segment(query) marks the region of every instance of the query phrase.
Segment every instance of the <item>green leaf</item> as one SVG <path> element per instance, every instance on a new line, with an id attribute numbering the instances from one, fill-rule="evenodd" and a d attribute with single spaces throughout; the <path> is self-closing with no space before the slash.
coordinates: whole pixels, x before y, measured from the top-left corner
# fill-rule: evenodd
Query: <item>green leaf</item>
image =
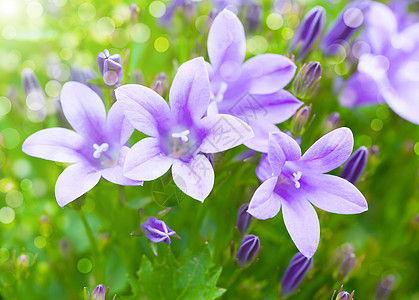
<path id="1" fill-rule="evenodd" d="M 138 279 L 136 282 L 132 281 L 134 296 L 141 299 L 187 299 L 215 299 L 223 294 L 225 289 L 216 287 L 217 281 L 222 271 L 221 267 L 217 268 L 213 268 L 214 264 L 213 265 L 207 246 L 200 252 L 193 254 L 187 250 L 178 260 L 174 257 L 171 251 L 168 251 L 166 256 L 160 261 L 156 259 L 153 265 L 147 257 L 143 257 L 140 269 L 137 273 Z"/>

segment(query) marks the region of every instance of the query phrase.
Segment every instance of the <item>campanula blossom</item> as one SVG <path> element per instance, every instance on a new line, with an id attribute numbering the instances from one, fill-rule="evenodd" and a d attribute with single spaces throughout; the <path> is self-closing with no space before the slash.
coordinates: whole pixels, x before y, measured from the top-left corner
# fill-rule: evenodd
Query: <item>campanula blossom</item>
<path id="1" fill-rule="evenodd" d="M 50 128 L 41 130 L 28 137 L 23 144 L 22 151 L 28 155 L 48 160 L 71 164 L 58 177 L 55 188 L 55 195 L 58 203 L 62 208 L 94 187 L 102 177 L 111 182 L 122 185 L 138 185 L 142 183 L 123 177 L 122 168 L 125 156 L 129 149 L 126 144 L 134 129 L 125 118 L 117 103 L 112 106 L 107 117 L 104 104 L 97 94 L 85 85 L 77 82 L 67 82 L 62 88 L 60 100 L 65 118 L 75 131 L 63 128 Z"/>
<path id="2" fill-rule="evenodd" d="M 321 42 L 322 46 L 323 53 L 327 55 L 336 55 L 339 51 L 339 46 L 341 46 L 348 42 L 349 40 L 357 30 L 359 30 L 364 23 L 364 16 L 369 7 L 369 6 L 372 1 L 366 0 L 357 0 L 350 3 L 345 7 L 336 19 L 329 27 L 326 33 Z"/>
<path id="3" fill-rule="evenodd" d="M 415 23 L 403 29 L 398 23 L 396 17 L 390 8 L 383 4 L 376 2 L 372 2 L 365 18 L 365 29 L 358 42 L 363 44 L 364 51 L 359 54 L 359 61 L 356 72 L 348 79 L 339 100 L 343 106 L 352 107 L 376 104 L 386 102 L 395 113 L 412 123 L 419 124 L 419 84 L 419 23 Z"/>
<path id="4" fill-rule="evenodd" d="M 172 167 L 172 173 L 175 184 L 186 194 L 200 201 L 204 201 L 211 191 L 214 183 L 214 172 L 213 167 L 207 157 L 201 153 L 214 153 L 224 151 L 241 144 L 248 139 L 253 137 L 252 129 L 243 121 L 233 116 L 220 114 L 216 114 L 204 117 L 210 101 L 210 88 L 208 74 L 202 57 L 190 60 L 180 66 L 169 91 L 169 106 L 163 98 L 153 90 L 143 86 L 131 84 L 122 86 L 116 89 L 116 97 L 128 119 L 136 129 L 150 136 L 141 140 L 132 147 L 125 160 L 124 175 L 131 179 L 144 181 L 153 180 L 163 175 Z"/>
<path id="5" fill-rule="evenodd" d="M 293 94 L 301 99 L 308 99 L 314 96 L 317 92 L 319 85 L 322 73 L 322 68 L 320 63 L 315 61 L 311 61 L 307 64 L 304 64 L 296 76 L 293 82 Z"/>
<path id="6" fill-rule="evenodd" d="M 240 266 L 243 267 L 251 262 L 260 250 L 260 241 L 258 237 L 254 235 L 246 235 L 248 236 L 244 237 L 236 255 L 236 259 L 238 260 Z"/>
<path id="7" fill-rule="evenodd" d="M 100 72 L 103 78 L 106 85 L 112 86 L 118 83 L 122 80 L 123 76 L 123 69 L 121 63 L 121 58 L 120 54 L 110 55 L 109 51 L 106 48 L 104 51 L 98 54 L 97 61 Z"/>
<path id="8" fill-rule="evenodd" d="M 312 266 L 312 258 L 308 258 L 298 252 L 291 260 L 281 280 L 281 292 L 283 296 L 291 295 L 298 287 L 301 283 L 305 276 Z"/>
<path id="9" fill-rule="evenodd" d="M 141 228 L 142 228 L 147 238 L 151 241 L 155 243 L 164 242 L 169 245 L 171 243 L 170 236 L 174 235 L 177 233 L 176 232 L 170 229 L 165 222 L 157 219 L 158 218 L 153 217 L 149 217 L 147 221 L 141 224 Z"/>
<path id="10" fill-rule="evenodd" d="M 364 197 L 356 187 L 346 180 L 336 176 L 324 174 L 335 169 L 345 162 L 351 154 L 353 146 L 353 136 L 351 130 L 347 128 L 339 128 L 325 135 L 316 142 L 301 157 L 301 149 L 297 142 L 286 134 L 281 132 L 271 134 L 269 140 L 269 151 L 262 158 L 256 170 L 256 174 L 262 183 L 256 191 L 251 200 L 248 212 L 258 219 L 267 219 L 276 216 L 282 206 L 285 225 L 298 250 L 306 257 L 312 257 L 317 248 L 320 235 L 320 229 L 318 217 L 312 205 L 329 212 L 341 214 L 354 214 L 363 212 L 367 210 L 367 203 Z"/>
<path id="11" fill-rule="evenodd" d="M 324 8 L 320 6 L 315 6 L 305 15 L 291 43 L 290 47 L 290 51 L 293 51 L 300 43 L 301 45 L 298 55 L 300 59 L 304 58 L 317 40 L 324 27 L 325 23 L 325 18 L 326 12 Z"/>
<path id="12" fill-rule="evenodd" d="M 207 42 L 210 64 L 207 64 L 211 85 L 211 102 L 207 114 L 220 113 L 233 115 L 243 120 L 251 126 L 256 135 L 244 144 L 253 150 L 266 152 L 268 144 L 269 132 L 276 132 L 280 130 L 274 125 L 284 121 L 292 116 L 302 103 L 291 94 L 283 89 L 291 81 L 295 74 L 296 66 L 289 58 L 276 54 L 264 54 L 258 55 L 244 62 L 246 51 L 246 41 L 244 28 L 238 17 L 231 11 L 224 9 L 215 18 L 210 29 Z"/>

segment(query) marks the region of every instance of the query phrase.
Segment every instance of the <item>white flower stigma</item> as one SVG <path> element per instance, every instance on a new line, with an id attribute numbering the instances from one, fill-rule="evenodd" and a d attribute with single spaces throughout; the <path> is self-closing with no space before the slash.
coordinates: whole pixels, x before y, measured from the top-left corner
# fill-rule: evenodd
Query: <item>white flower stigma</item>
<path id="1" fill-rule="evenodd" d="M 222 101 L 224 96 L 224 94 L 226 91 L 228 86 L 227 83 L 223 82 L 220 85 L 219 89 L 215 98 L 215 101 L 218 103 Z"/>
<path id="2" fill-rule="evenodd" d="M 300 186 L 299 180 L 301 179 L 302 173 L 301 171 L 297 171 L 296 173 L 293 173 L 293 178 L 294 176 L 293 180 L 295 184 L 295 186 L 297 189 L 300 188 L 301 184 Z"/>
<path id="3" fill-rule="evenodd" d="M 98 158 L 100 158 L 101 154 L 109 149 L 109 144 L 107 143 L 102 143 L 100 146 L 96 144 L 93 144 L 93 147 L 95 150 L 93 154 L 93 157 L 97 159 Z"/>
<path id="4" fill-rule="evenodd" d="M 179 133 L 172 133 L 172 137 L 175 138 L 180 138 L 182 142 L 187 142 L 189 140 L 188 135 L 190 132 L 189 130 L 185 130 Z"/>

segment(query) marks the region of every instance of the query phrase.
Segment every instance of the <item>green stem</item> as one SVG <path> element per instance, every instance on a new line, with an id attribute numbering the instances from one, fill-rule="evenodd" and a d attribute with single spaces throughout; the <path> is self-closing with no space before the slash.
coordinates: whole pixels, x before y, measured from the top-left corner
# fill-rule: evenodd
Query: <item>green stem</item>
<path id="1" fill-rule="evenodd" d="M 95 238 L 94 239 L 93 233 L 88 223 L 82 210 L 81 209 L 77 211 L 82 222 L 86 231 L 93 253 L 96 257 L 98 254 L 98 250 Z"/>

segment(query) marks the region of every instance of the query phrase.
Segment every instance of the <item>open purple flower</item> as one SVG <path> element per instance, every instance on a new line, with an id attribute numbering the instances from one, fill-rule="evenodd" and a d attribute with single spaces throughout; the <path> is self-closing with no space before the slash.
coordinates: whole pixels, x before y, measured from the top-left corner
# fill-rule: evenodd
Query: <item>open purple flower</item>
<path id="1" fill-rule="evenodd" d="M 116 89 L 116 97 L 121 104 L 122 109 L 127 118 L 136 129 L 150 136 L 141 140 L 133 146 L 126 156 L 124 168 L 124 175 L 131 179 L 144 181 L 153 180 L 163 175 L 172 167 L 172 173 L 175 184 L 186 194 L 200 201 L 204 201 L 211 191 L 214 183 L 214 170 L 208 158 L 198 152 L 207 153 L 217 153 L 235 147 L 253 136 L 252 130 L 246 123 L 235 117 L 228 115 L 219 114 L 203 117 L 207 109 L 210 99 L 210 88 L 209 81 L 203 58 L 196 58 L 181 65 L 173 81 L 169 94 L 170 108 L 161 96 L 149 88 L 139 85 L 125 85 Z"/>
<path id="2" fill-rule="evenodd" d="M 170 237 L 171 236 L 176 234 L 176 232 L 172 230 L 167 226 L 165 222 L 157 219 L 158 218 L 153 217 L 149 217 L 146 222 L 142 223 L 141 227 L 145 233 L 146 237 L 150 240 L 155 243 L 158 243 L 164 241 L 168 246 L 171 242 Z"/>
<path id="3" fill-rule="evenodd" d="M 248 212 L 258 219 L 267 219 L 276 216 L 282 206 L 285 225 L 298 250 L 306 257 L 312 257 L 317 248 L 320 235 L 320 230 L 318 218 L 312 204 L 325 211 L 341 214 L 354 214 L 363 212 L 367 210 L 367 203 L 364 197 L 355 186 L 346 180 L 336 176 L 324 174 L 338 167 L 345 162 L 352 152 L 353 144 L 352 132 L 347 128 L 339 128 L 325 135 L 316 142 L 301 157 L 301 150 L 297 142 L 286 134 L 281 132 L 271 134 L 269 140 L 269 152 L 263 156 L 256 170 L 256 174 L 262 183 L 253 196 L 250 203 Z"/>
<path id="4" fill-rule="evenodd" d="M 419 23 L 412 24 L 403 29 L 403 25 L 398 24 L 396 17 L 389 7 L 377 2 L 372 2 L 365 17 L 365 28 L 362 36 L 357 43 L 362 51 L 358 51 L 359 60 L 357 71 L 349 79 L 340 97 L 340 102 L 343 106 L 352 107 L 386 102 L 395 113 L 412 123 L 419 124 L 419 100 L 417 96 L 419 92 Z"/>
<path id="5" fill-rule="evenodd" d="M 291 94 L 283 89 L 291 81 L 295 74 L 296 66 L 291 60 L 283 56 L 275 54 L 264 54 L 258 55 L 244 62 L 246 50 L 246 42 L 244 28 L 238 17 L 231 11 L 224 9 L 215 18 L 210 29 L 208 37 L 208 54 L 211 64 L 207 64 L 211 85 L 211 103 L 207 114 L 220 113 L 233 115 L 243 120 L 251 126 L 255 134 L 254 138 L 246 142 L 246 146 L 257 151 L 267 152 L 269 132 L 277 132 L 280 130 L 274 125 L 284 121 L 291 117 L 301 105 L 302 103 Z"/>
<path id="6" fill-rule="evenodd" d="M 134 129 L 125 118 L 117 103 L 112 106 L 107 117 L 105 107 L 102 101 L 95 92 L 83 84 L 76 82 L 68 82 L 63 86 L 60 99 L 64 115 L 75 131 L 63 128 L 51 128 L 38 131 L 27 138 L 22 147 L 23 152 L 29 155 L 49 160 L 73 164 L 66 168 L 58 178 L 55 188 L 55 193 L 58 204 L 62 207 L 79 197 L 94 187 L 102 177 L 111 182 L 122 185 L 138 185 L 142 183 L 123 177 L 122 168 L 125 156 L 129 148 L 125 146 Z"/>
<path id="7" fill-rule="evenodd" d="M 110 55 L 109 51 L 105 48 L 104 52 L 99 53 L 97 59 L 99 70 L 103 78 L 106 85 L 112 86 L 120 82 L 123 77 L 123 69 L 121 63 L 121 58 L 120 54 Z"/>

